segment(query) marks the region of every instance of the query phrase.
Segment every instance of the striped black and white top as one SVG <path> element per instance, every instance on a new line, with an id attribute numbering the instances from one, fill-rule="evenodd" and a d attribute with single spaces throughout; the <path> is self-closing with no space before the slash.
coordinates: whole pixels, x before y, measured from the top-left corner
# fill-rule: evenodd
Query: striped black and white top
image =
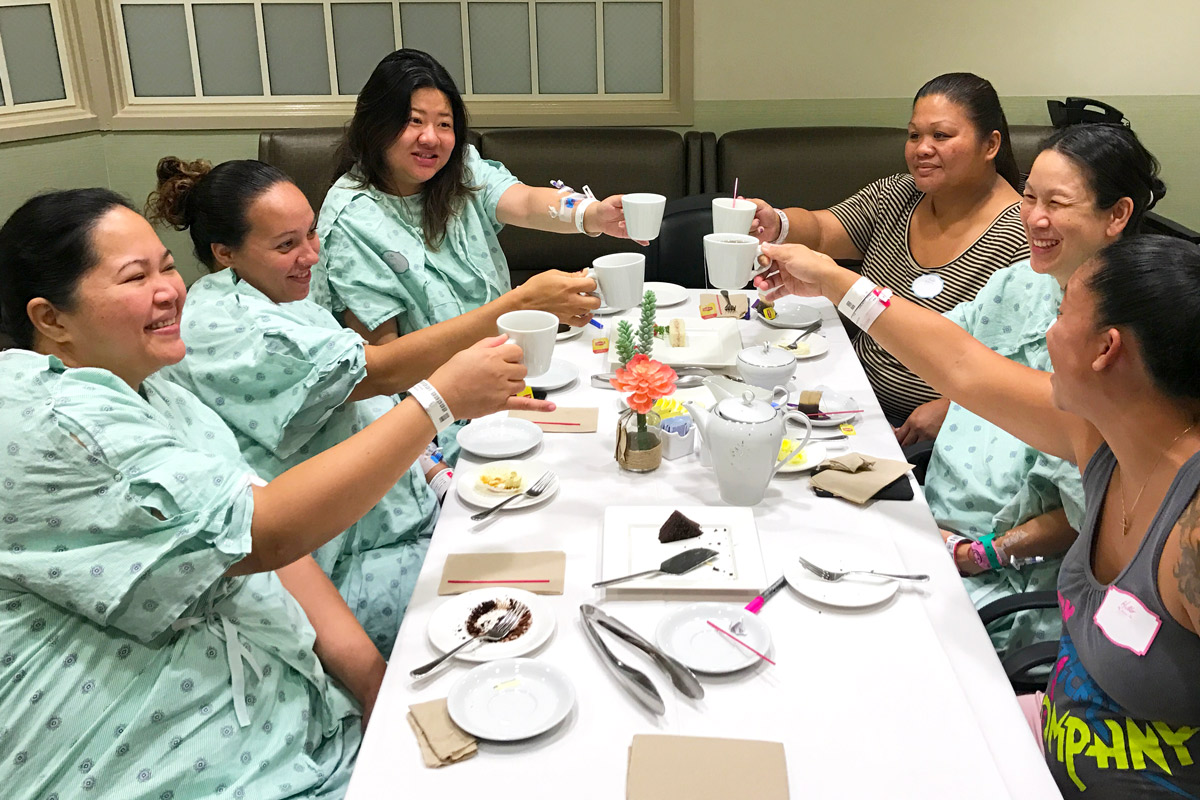
<path id="1" fill-rule="evenodd" d="M 965 251 L 943 266 L 928 268 L 918 265 L 909 246 L 909 228 L 913 212 L 924 193 L 918 191 L 911 175 L 902 173 L 876 181 L 842 202 L 829 209 L 845 228 L 852 242 L 863 254 L 862 273 L 879 285 L 889 287 L 899 296 L 943 314 L 962 302 L 972 300 L 994 271 L 1029 257 L 1029 247 L 1019 216 L 1019 202 L 1005 209 Z M 894 424 L 905 419 L 916 406 L 937 398 L 938 394 L 867 336 L 857 336 L 855 350 L 885 413 Z M 944 282 L 944 288 L 933 298 L 919 298 L 913 292 L 913 283 L 920 275 L 937 274 Z"/>

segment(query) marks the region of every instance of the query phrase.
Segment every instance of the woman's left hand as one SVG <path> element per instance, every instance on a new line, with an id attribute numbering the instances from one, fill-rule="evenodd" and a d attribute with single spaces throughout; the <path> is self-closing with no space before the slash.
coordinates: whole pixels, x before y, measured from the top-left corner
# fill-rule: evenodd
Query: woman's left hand
<path id="1" fill-rule="evenodd" d="M 801 296 L 822 296 L 821 277 L 824 270 L 830 266 L 840 269 L 829 257 L 798 244 L 777 245 L 761 244 L 762 256 L 758 257 L 760 264 L 770 263 L 770 268 L 764 273 L 754 278 L 754 285 L 771 300 L 789 294 Z"/>
<path id="2" fill-rule="evenodd" d="M 622 195 L 612 195 L 602 200 L 591 204 L 585 211 L 584 225 L 586 230 L 590 233 L 600 232 L 616 238 L 629 238 L 626 231 L 623 210 L 621 201 Z M 640 245 L 648 245 L 648 241 L 636 240 Z"/>
<path id="3" fill-rule="evenodd" d="M 960 542 L 953 555 L 953 560 L 960 573 L 964 575 L 973 575 L 981 573 L 985 570 L 977 564 L 971 556 L 968 542 Z M 956 534 L 941 528 L 940 533 L 942 534 L 944 542 L 948 541 L 949 537 Z"/>

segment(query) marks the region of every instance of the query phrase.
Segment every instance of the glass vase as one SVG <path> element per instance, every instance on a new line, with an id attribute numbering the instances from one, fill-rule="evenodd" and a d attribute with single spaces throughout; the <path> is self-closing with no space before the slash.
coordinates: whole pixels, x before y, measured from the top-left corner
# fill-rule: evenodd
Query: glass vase
<path id="1" fill-rule="evenodd" d="M 658 468 L 662 460 L 662 442 L 659 416 L 653 412 L 639 414 L 631 410 L 626 410 L 618 420 L 616 459 L 621 468 L 633 472 L 649 472 Z"/>

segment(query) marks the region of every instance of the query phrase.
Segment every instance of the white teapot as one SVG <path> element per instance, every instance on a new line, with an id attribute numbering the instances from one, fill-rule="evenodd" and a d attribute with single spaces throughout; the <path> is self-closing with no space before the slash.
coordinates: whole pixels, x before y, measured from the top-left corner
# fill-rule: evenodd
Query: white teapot
<path id="1" fill-rule="evenodd" d="M 757 505 L 763 498 L 770 480 L 782 466 L 807 445 L 812 433 L 811 421 L 804 414 L 786 411 L 787 390 L 776 386 L 776 396 L 782 394 L 785 400 L 780 408 L 758 398 L 748 389 L 739 397 L 731 397 L 718 401 L 710 412 L 691 402 L 684 403 L 699 429 L 716 473 L 721 499 L 730 505 L 747 506 Z M 779 458 L 787 419 L 802 423 L 806 430 L 803 441 Z"/>

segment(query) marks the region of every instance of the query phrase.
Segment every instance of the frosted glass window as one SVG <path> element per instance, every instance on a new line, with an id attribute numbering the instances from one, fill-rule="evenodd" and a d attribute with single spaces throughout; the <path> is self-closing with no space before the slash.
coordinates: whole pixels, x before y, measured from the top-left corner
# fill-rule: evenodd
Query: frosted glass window
<path id="1" fill-rule="evenodd" d="M 66 93 L 59 60 L 49 4 L 0 8 L 0 39 L 4 46 L 13 104 L 17 104 L 66 99 Z"/>
<path id="2" fill-rule="evenodd" d="M 531 64 L 528 5 L 523 3 L 468 3 L 468 13 L 471 49 L 472 87 L 474 94 L 527 94 L 532 92 Z"/>
<path id="3" fill-rule="evenodd" d="M 419 49 L 428 53 L 444 66 L 451 76 L 460 92 L 466 91 L 462 29 L 459 3 L 400 3 L 403 46 Z"/>
<path id="4" fill-rule="evenodd" d="M 564 3 L 536 3 L 536 9 L 539 91 L 545 94 L 595 94 L 598 90 L 597 66 L 596 5 L 588 3 Z"/>
<path id="5" fill-rule="evenodd" d="M 264 94 L 253 5 L 247 4 L 198 4 L 192 6 L 203 94 L 210 96 L 260 96 Z"/>
<path id="6" fill-rule="evenodd" d="M 195 92 L 189 55 L 190 51 L 183 5 L 126 5 L 122 7 L 134 94 L 139 97 L 194 96 Z"/>
<path id="7" fill-rule="evenodd" d="M 321 4 L 286 4 L 264 3 L 262 8 L 266 50 L 271 91 L 275 95 L 321 95 L 330 93 L 330 80 L 323 8 Z"/>
<path id="8" fill-rule="evenodd" d="M 605 92 L 610 93 L 663 93 L 663 32 L 662 21 L 663 7 L 661 3 L 604 3 L 604 58 Z"/>
<path id="9" fill-rule="evenodd" d="M 334 45 L 339 94 L 357 95 L 380 60 L 395 49 L 392 10 L 391 5 L 379 3 L 335 3 L 331 6 Z"/>

